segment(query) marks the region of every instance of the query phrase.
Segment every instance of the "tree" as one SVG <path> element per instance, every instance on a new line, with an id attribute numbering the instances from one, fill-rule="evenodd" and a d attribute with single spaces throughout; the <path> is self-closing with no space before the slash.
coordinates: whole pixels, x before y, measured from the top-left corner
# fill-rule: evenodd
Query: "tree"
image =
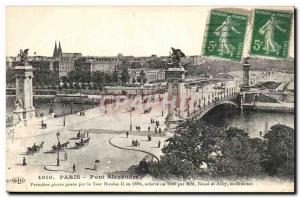
<path id="1" fill-rule="evenodd" d="M 113 73 L 113 77 L 112 78 L 113 82 L 118 83 L 119 79 L 118 76 L 118 72 L 115 70 Z"/>
<path id="2" fill-rule="evenodd" d="M 173 178 L 171 179 L 173 179 L 177 177 L 186 179 L 192 176 L 195 176 L 196 172 L 196 168 L 194 166 L 191 162 L 184 159 L 181 159 L 174 155 L 169 155 L 171 156 L 165 156 L 161 157 L 160 161 L 156 162 L 151 162 L 149 165 L 149 174 L 150 174 L 156 178 L 165 179 Z"/>
<path id="3" fill-rule="evenodd" d="M 104 73 L 104 84 L 109 84 L 107 85 L 111 84 L 113 84 L 115 83 L 111 81 L 113 81 L 113 75 L 110 73 Z"/>
<path id="4" fill-rule="evenodd" d="M 92 80 L 94 83 L 103 84 L 105 79 L 104 74 L 105 73 L 98 71 L 96 71 L 92 73 Z"/>
<path id="5" fill-rule="evenodd" d="M 34 71 L 34 73 L 33 84 L 36 85 L 40 86 L 51 85 L 53 83 L 57 83 L 59 80 L 57 75 L 52 71 L 41 69 L 43 70 L 38 70 Z"/>
<path id="6" fill-rule="evenodd" d="M 75 89 L 78 89 L 76 90 L 80 89 L 80 86 L 78 82 L 76 82 L 75 85 Z"/>
<path id="7" fill-rule="evenodd" d="M 68 78 L 66 76 L 62 76 L 62 78 L 61 79 L 63 83 L 67 83 L 68 82 Z"/>
<path id="8" fill-rule="evenodd" d="M 137 77 L 137 82 L 140 83 L 142 82 L 142 79 L 140 75 L 138 76 Z"/>
<path id="9" fill-rule="evenodd" d="M 68 89 L 69 88 L 67 83 L 65 81 L 63 84 L 63 88 L 66 89 Z"/>
<path id="10" fill-rule="evenodd" d="M 209 155 L 214 151 L 218 151 L 218 145 L 221 140 L 222 135 L 222 131 L 221 129 L 208 124 L 201 120 L 189 119 L 186 122 L 180 123 L 178 127 L 176 128 L 174 136 L 166 140 L 168 143 L 168 145 L 162 149 L 163 153 L 167 156 L 174 155 L 180 159 L 183 159 L 191 162 L 196 167 L 201 166 L 203 162 L 209 161 Z"/>
<path id="11" fill-rule="evenodd" d="M 15 75 L 13 70 L 11 69 L 7 69 L 6 72 L 6 82 L 7 84 L 11 84 L 15 83 Z"/>
<path id="12" fill-rule="evenodd" d="M 241 178 L 246 177 L 254 177 L 262 174 L 263 170 L 262 165 L 261 167 L 262 159 L 260 149 L 262 149 L 264 145 L 264 141 L 257 138 L 253 139 L 248 136 L 248 133 L 243 130 L 236 128 L 231 128 L 225 131 L 226 135 L 222 144 L 221 145 L 222 156 L 217 160 L 217 169 L 215 173 L 217 176 L 221 176 L 232 177 L 232 176 Z"/>
<path id="13" fill-rule="evenodd" d="M 121 79 L 122 83 L 125 84 L 129 81 L 130 75 L 129 77 L 128 67 L 124 67 L 122 68 Z"/>
<path id="14" fill-rule="evenodd" d="M 147 62 L 148 67 L 152 69 L 167 69 L 167 62 L 160 59 L 160 58 L 156 58 Z"/>
<path id="15" fill-rule="evenodd" d="M 294 129 L 289 127 L 285 125 L 278 124 L 273 126 L 272 126 L 270 131 L 263 137 L 267 139 L 267 160 L 265 164 L 266 168 L 266 172 L 270 175 L 274 175 L 292 178 L 294 177 L 294 159 L 295 161 L 294 154 Z"/>
<path id="16" fill-rule="evenodd" d="M 141 63 L 137 62 L 133 62 L 131 63 L 129 68 L 136 69 L 142 68 L 142 67 Z"/>
<path id="17" fill-rule="evenodd" d="M 218 145 L 219 145 L 222 139 L 223 134 L 221 129 L 210 125 L 199 119 L 189 119 L 184 122 L 180 123 L 176 129 L 173 136 L 166 140 L 169 143 L 162 150 L 164 154 L 161 158 L 161 160 L 156 163 L 151 163 L 149 169 L 151 174 L 156 177 L 162 178 L 167 177 L 165 178 L 178 177 L 187 178 L 196 174 L 201 174 L 200 167 L 203 163 L 209 163 L 213 160 L 210 158 L 210 154 L 214 151 L 215 153 L 219 149 Z"/>
<path id="18" fill-rule="evenodd" d="M 143 85 L 144 84 L 147 82 L 147 78 L 143 78 L 142 81 Z"/>
<path id="19" fill-rule="evenodd" d="M 143 84 L 147 82 L 145 81 L 147 81 L 145 72 L 142 70 L 140 74 L 141 82 L 139 83 L 143 83 Z"/>
<path id="20" fill-rule="evenodd" d="M 69 82 L 69 87 L 70 89 L 74 89 L 73 82 L 71 82 L 70 84 Z"/>

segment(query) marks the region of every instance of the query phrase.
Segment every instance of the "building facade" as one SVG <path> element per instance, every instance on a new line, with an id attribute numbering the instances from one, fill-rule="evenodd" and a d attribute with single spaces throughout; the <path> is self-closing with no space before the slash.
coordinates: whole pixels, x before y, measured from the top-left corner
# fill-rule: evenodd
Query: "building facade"
<path id="1" fill-rule="evenodd" d="M 98 71 L 108 73 L 112 73 L 119 68 L 120 64 L 120 61 L 115 57 L 98 57 L 92 56 L 94 57 L 85 57 L 85 61 L 79 63 L 81 64 L 77 65 L 76 70 L 85 71 L 91 73 Z"/>
<path id="2" fill-rule="evenodd" d="M 139 80 L 140 79 L 142 78 L 142 73 L 144 73 L 146 80 L 147 83 L 152 82 L 163 80 L 165 79 L 165 71 L 163 70 L 156 69 L 150 70 L 152 69 L 148 69 L 142 68 L 144 69 L 129 69 L 129 73 L 130 77 L 129 82 L 131 84 L 140 83 Z"/>
<path id="3" fill-rule="evenodd" d="M 81 53 L 64 53 L 63 54 L 61 45 L 60 41 L 59 44 L 58 49 L 55 41 L 55 45 L 53 55 L 54 60 L 53 65 L 53 69 L 57 74 L 59 78 L 64 77 L 62 76 L 67 76 L 69 72 L 73 71 L 75 68 L 75 60 L 83 56 L 82 55 Z"/>

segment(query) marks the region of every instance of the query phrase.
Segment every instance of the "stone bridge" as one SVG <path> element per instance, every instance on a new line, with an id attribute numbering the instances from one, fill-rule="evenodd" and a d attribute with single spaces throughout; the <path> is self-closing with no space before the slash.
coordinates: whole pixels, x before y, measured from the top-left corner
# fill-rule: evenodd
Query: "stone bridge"
<path id="1" fill-rule="evenodd" d="M 222 105 L 226 104 L 231 105 L 237 108 L 239 108 L 239 106 L 237 102 L 237 93 L 233 93 L 235 94 L 230 94 L 225 97 L 223 97 L 219 100 L 214 100 L 206 105 L 205 105 L 197 112 L 190 115 L 190 118 L 195 118 L 199 119 L 201 118 L 211 110 L 216 107 Z"/>

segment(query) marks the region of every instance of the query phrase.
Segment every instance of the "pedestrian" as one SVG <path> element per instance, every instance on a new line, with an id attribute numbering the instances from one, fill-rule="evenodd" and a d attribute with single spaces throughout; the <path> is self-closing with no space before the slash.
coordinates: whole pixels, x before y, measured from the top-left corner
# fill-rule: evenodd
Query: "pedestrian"
<path id="1" fill-rule="evenodd" d="M 96 160 L 94 166 L 94 170 L 97 171 L 99 167 L 100 163 L 100 161 L 98 160 Z"/>
<path id="2" fill-rule="evenodd" d="M 77 172 L 76 171 L 76 168 L 74 163 L 73 165 L 73 173 Z"/>
<path id="3" fill-rule="evenodd" d="M 136 141 L 132 140 L 132 146 L 135 146 L 135 142 Z"/>
<path id="4" fill-rule="evenodd" d="M 260 131 L 259 134 L 262 138 L 262 131 Z"/>
<path id="5" fill-rule="evenodd" d="M 160 148 L 161 142 L 159 139 L 158 144 L 158 148 Z"/>
<path id="6" fill-rule="evenodd" d="M 155 126 L 155 134 L 157 134 L 157 128 Z"/>
<path id="7" fill-rule="evenodd" d="M 148 141 L 151 141 L 151 137 L 152 136 L 148 135 Z"/>
<path id="8" fill-rule="evenodd" d="M 24 156 L 23 159 L 22 165 L 25 166 L 27 165 L 26 160 L 26 158 Z"/>
<path id="9" fill-rule="evenodd" d="M 127 130 L 126 133 L 127 139 L 129 135 L 129 132 Z"/>
<path id="10" fill-rule="evenodd" d="M 159 134 L 161 137 L 161 132 L 162 132 L 160 127 L 159 130 Z"/>
<path id="11" fill-rule="evenodd" d="M 148 126 L 148 132 L 150 132 L 150 126 Z"/>
<path id="12" fill-rule="evenodd" d="M 64 155 L 64 159 L 66 162 L 67 158 L 67 152 L 65 150 Z"/>

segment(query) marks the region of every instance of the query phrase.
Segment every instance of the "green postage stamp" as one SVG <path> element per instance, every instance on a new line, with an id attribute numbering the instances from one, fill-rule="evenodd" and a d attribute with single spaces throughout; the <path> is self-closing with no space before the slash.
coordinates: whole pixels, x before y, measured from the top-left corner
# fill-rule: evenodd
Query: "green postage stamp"
<path id="1" fill-rule="evenodd" d="M 279 58 L 286 58 L 288 55 L 289 46 L 289 42 L 291 27 L 292 13 L 286 12 L 282 12 L 266 10 L 255 10 L 252 36 L 251 45 L 251 49 L 250 51 L 252 55 L 257 55 L 274 57 Z"/>
<path id="2" fill-rule="evenodd" d="M 245 15 L 227 12 L 216 10 L 211 10 L 210 17 L 208 21 L 206 32 L 206 39 L 203 50 L 204 55 L 208 56 L 212 56 L 221 58 L 228 59 L 235 61 L 241 61 L 242 56 L 243 52 L 244 40 L 246 32 L 247 24 L 248 17 Z"/>

